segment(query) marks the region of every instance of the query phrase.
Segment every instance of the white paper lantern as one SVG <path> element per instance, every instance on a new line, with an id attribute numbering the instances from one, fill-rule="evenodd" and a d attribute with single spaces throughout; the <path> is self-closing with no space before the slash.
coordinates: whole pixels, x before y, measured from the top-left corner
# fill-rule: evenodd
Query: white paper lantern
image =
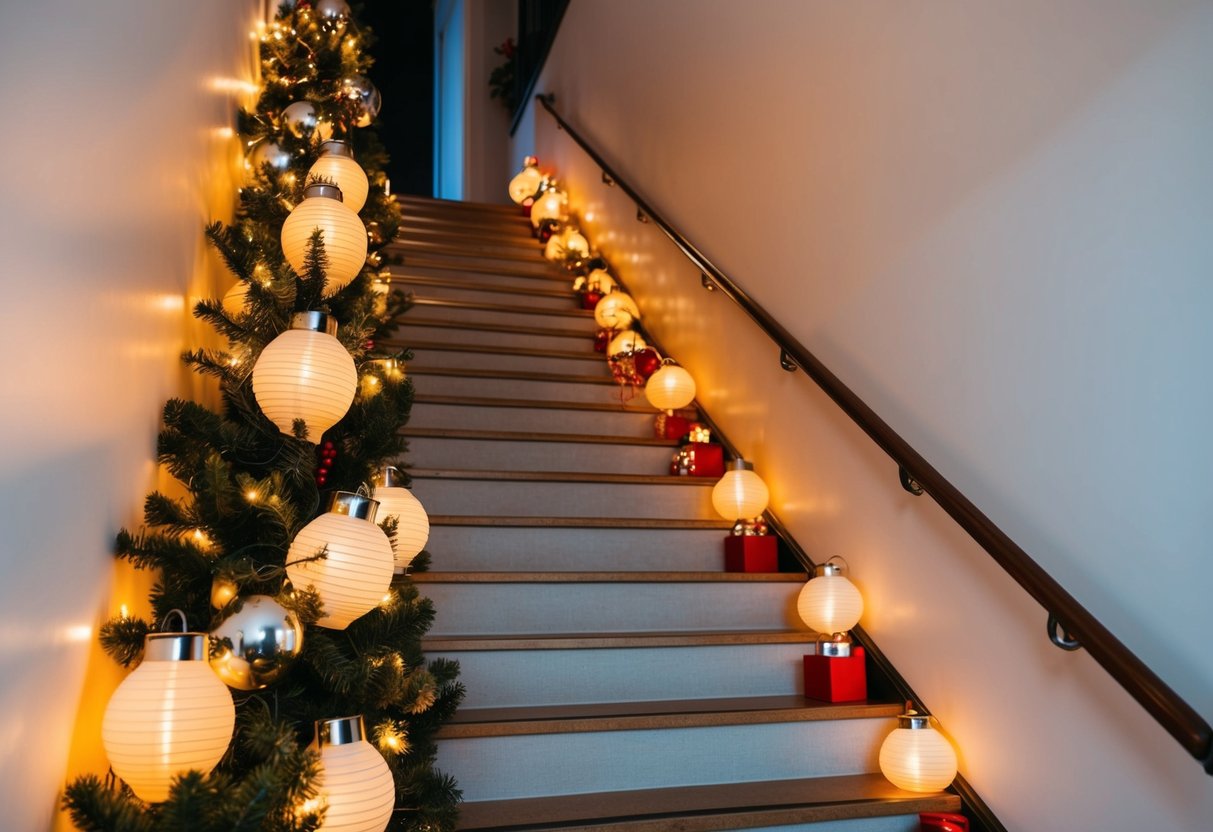
<path id="1" fill-rule="evenodd" d="M 357 386 L 357 374 L 352 357 L 335 337 L 337 322 L 323 312 L 295 313 L 292 322 L 292 328 L 282 333 L 264 348 L 253 369 L 252 380 L 254 396 L 265 415 L 285 434 L 294 435 L 294 421 L 301 418 L 307 426 L 309 438 L 314 442 L 345 415 L 353 400 Z"/>
<path id="2" fill-rule="evenodd" d="M 607 349 L 607 355 L 612 356 L 624 353 L 632 353 L 644 349 L 647 345 L 646 341 L 637 333 L 629 330 L 616 335 L 610 342 Z"/>
<path id="3" fill-rule="evenodd" d="M 404 477 L 398 469 L 392 466 L 386 466 L 373 477 L 374 490 L 372 495 L 380 504 L 378 515 L 380 522 L 390 517 L 397 517 L 397 526 L 395 544 L 395 571 L 402 573 L 423 549 L 428 541 L 430 529 L 428 516 L 422 504 L 404 485 Z"/>
<path id="4" fill-rule="evenodd" d="M 221 301 L 222 307 L 229 317 L 236 318 L 244 313 L 250 284 L 244 280 L 238 280 L 224 295 Z"/>
<path id="5" fill-rule="evenodd" d="M 577 256 L 586 256 L 589 252 L 589 245 L 587 240 L 576 228 L 566 228 L 561 235 L 566 256 L 574 255 Z"/>
<path id="6" fill-rule="evenodd" d="M 333 495 L 329 509 L 302 528 L 292 542 L 288 551 L 286 572 L 293 585 L 301 589 L 311 586 L 318 592 L 325 614 L 317 623 L 330 629 L 342 629 L 377 605 L 389 588 L 393 572 L 393 555 L 389 539 L 374 521 L 378 501 L 352 493 L 338 491 Z M 328 552 L 326 557 L 310 561 L 322 548 Z"/>
<path id="7" fill-rule="evenodd" d="M 390 821 L 395 802 L 396 792 L 393 776 L 383 756 L 366 741 L 362 716 L 355 716 L 316 722 L 317 744 L 320 754 L 320 770 L 317 782 L 321 803 L 326 806 L 324 820 L 319 829 L 328 832 L 382 832 Z"/>
<path id="8" fill-rule="evenodd" d="M 308 173 L 309 179 L 322 177 L 326 180 L 334 181 L 341 192 L 343 203 L 354 212 L 358 213 L 364 205 L 369 191 L 368 177 L 362 167 L 355 161 L 352 150 L 346 141 L 325 141 L 321 146 L 321 154 Z"/>
<path id="9" fill-rule="evenodd" d="M 585 283 L 586 289 L 600 292 L 604 294 L 612 292 L 616 288 L 616 283 L 609 273 L 603 269 L 594 269 L 587 277 Z"/>
<path id="10" fill-rule="evenodd" d="M 537 159 L 528 156 L 524 161 L 524 169 L 514 176 L 508 187 L 509 197 L 517 204 L 522 205 L 529 199 L 533 199 L 539 190 L 544 178 L 537 166 Z"/>
<path id="11" fill-rule="evenodd" d="M 826 634 L 844 633 L 855 626 L 862 614 L 864 606 L 862 596 L 852 582 L 842 574 L 842 569 L 839 565 L 827 562 L 816 567 L 815 577 L 808 581 L 799 593 L 797 605 L 799 615 L 810 628 L 819 633 Z"/>
<path id="12" fill-rule="evenodd" d="M 531 208 L 530 216 L 532 224 L 536 229 L 546 220 L 562 221 L 566 218 L 567 202 L 567 196 L 562 192 L 554 188 L 550 188 L 536 198 Z"/>
<path id="13" fill-rule="evenodd" d="M 639 309 L 632 297 L 626 293 L 616 291 L 605 295 L 595 306 L 594 315 L 596 323 L 601 327 L 613 329 L 626 329 L 636 320 L 640 318 Z"/>
<path id="14" fill-rule="evenodd" d="M 677 365 L 670 363 L 661 366 L 646 382 L 645 395 L 652 406 L 664 411 L 672 411 L 686 406 L 694 400 L 696 388 L 693 378 L 685 369 Z"/>
<path id="15" fill-rule="evenodd" d="M 305 261 L 311 236 L 315 229 L 322 230 L 324 249 L 328 261 L 326 293 L 331 294 L 346 285 L 358 275 L 366 262 L 368 246 L 367 229 L 356 213 L 343 203 L 340 189 L 333 185 L 313 182 L 305 188 L 304 198 L 284 221 L 281 233 L 281 241 L 284 255 L 295 272 L 301 276 L 305 276 Z"/>
<path id="16" fill-rule="evenodd" d="M 726 472 L 713 488 L 712 495 L 712 502 L 716 511 L 727 520 L 748 520 L 759 517 L 768 505 L 769 492 L 765 483 L 752 469 L 752 465 L 739 457 L 732 464 L 732 468 Z"/>
<path id="17" fill-rule="evenodd" d="M 113 770 L 143 801 L 160 802 L 168 798 L 172 777 L 194 769 L 209 773 L 224 755 L 231 740 L 235 719 L 234 704 L 228 691 L 207 663 L 207 638 L 205 633 L 157 633 L 146 636 L 143 662 L 119 686 L 108 703 L 102 722 L 102 741 Z"/>
<path id="18" fill-rule="evenodd" d="M 879 766 L 885 777 L 897 787 L 913 792 L 935 792 L 943 790 L 955 779 L 958 765 L 955 752 L 948 740 L 930 725 L 930 716 L 909 709 L 906 714 L 898 716 L 899 727 L 887 736 L 879 751 Z"/>

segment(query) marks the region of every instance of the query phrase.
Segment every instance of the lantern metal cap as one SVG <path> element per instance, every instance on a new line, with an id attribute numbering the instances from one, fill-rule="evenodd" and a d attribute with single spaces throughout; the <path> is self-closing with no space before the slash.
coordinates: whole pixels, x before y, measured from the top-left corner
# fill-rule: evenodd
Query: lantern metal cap
<path id="1" fill-rule="evenodd" d="M 731 470 L 754 470 L 753 463 L 750 462 L 739 456 L 732 461 L 729 466 Z"/>
<path id="2" fill-rule="evenodd" d="M 921 713 L 912 709 L 908 709 L 904 714 L 898 715 L 898 727 L 918 730 L 931 728 L 930 721 L 931 717 L 930 714 Z"/>
<path id="3" fill-rule="evenodd" d="M 313 181 L 305 186 L 303 194 L 304 199 L 313 198 L 329 198 L 343 203 L 343 196 L 339 187 L 333 183 L 317 181 Z"/>
<path id="4" fill-rule="evenodd" d="M 335 337 L 338 329 L 338 321 L 330 314 L 318 311 L 294 312 L 291 321 L 290 329 L 305 330 L 319 332 Z"/>
<path id="5" fill-rule="evenodd" d="M 352 159 L 354 158 L 352 147 L 345 140 L 325 140 L 320 147 L 320 156 L 340 156 Z"/>
<path id="6" fill-rule="evenodd" d="M 150 633 L 145 637 L 144 660 L 157 661 L 203 661 L 207 659 L 207 633 L 186 633 Z"/>
<path id="7" fill-rule="evenodd" d="M 391 465 L 386 465 L 372 475 L 372 485 L 376 488 L 389 488 L 396 487 L 403 488 L 407 487 L 407 479 L 403 472 L 396 467 Z"/>
<path id="8" fill-rule="evenodd" d="M 316 744 L 321 747 L 346 745 L 362 741 L 366 737 L 362 715 L 357 715 L 316 721 L 315 726 Z"/>
<path id="9" fill-rule="evenodd" d="M 380 502 L 356 493 L 344 491 L 334 491 L 327 497 L 326 512 L 331 513 L 345 515 L 358 519 L 374 522 L 374 518 Z"/>
<path id="10" fill-rule="evenodd" d="M 852 650 L 852 642 L 849 636 L 844 633 L 836 633 L 831 636 L 820 635 L 816 647 L 818 655 L 829 657 L 850 657 Z"/>
<path id="11" fill-rule="evenodd" d="M 843 567 L 838 563 L 826 563 L 818 564 L 815 568 L 815 577 L 827 577 L 842 576 L 843 572 Z"/>

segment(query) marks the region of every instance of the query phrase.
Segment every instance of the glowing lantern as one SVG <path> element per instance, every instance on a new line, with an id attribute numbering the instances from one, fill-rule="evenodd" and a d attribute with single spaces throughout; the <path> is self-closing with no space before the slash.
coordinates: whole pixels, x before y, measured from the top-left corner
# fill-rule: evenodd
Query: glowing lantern
<path id="1" fill-rule="evenodd" d="M 393 573 L 393 555 L 389 539 L 374 521 L 378 501 L 349 492 L 337 491 L 332 496 L 329 509 L 302 528 L 292 542 L 288 551 L 286 572 L 293 585 L 299 588 L 314 587 L 324 607 L 324 616 L 316 623 L 330 629 L 341 629 L 376 606 L 387 592 Z M 324 557 L 312 560 L 322 549 L 327 553 Z"/>
<path id="2" fill-rule="evenodd" d="M 304 189 L 304 198 L 284 221 L 281 233 L 281 241 L 284 255 L 294 271 L 301 276 L 305 276 L 305 262 L 311 235 L 315 229 L 322 230 L 324 249 L 328 262 L 326 273 L 326 290 L 330 294 L 345 286 L 357 276 L 367 260 L 368 240 L 366 228 L 356 212 L 342 202 L 342 192 L 334 185 L 323 183 L 311 183 Z"/>
<path id="3" fill-rule="evenodd" d="M 879 753 L 879 766 L 885 777 L 897 787 L 913 792 L 938 792 L 950 785 L 956 775 L 958 766 L 955 752 L 948 740 L 930 725 L 930 716 L 907 708 L 906 714 L 898 716 L 898 727 L 884 740 Z"/>
<path id="4" fill-rule="evenodd" d="M 320 753 L 319 795 L 326 808 L 323 824 L 318 828 L 326 832 L 382 832 L 390 821 L 395 802 L 396 790 L 393 776 L 383 756 L 366 741 L 362 716 L 353 716 L 316 722 L 316 744 Z"/>
<path id="5" fill-rule="evenodd" d="M 321 144 L 321 154 L 308 173 L 308 179 L 323 177 L 325 180 L 334 181 L 341 192 L 343 203 L 355 213 L 359 212 L 365 203 L 369 189 L 368 179 L 364 170 L 354 159 L 352 150 L 347 142 L 329 140 Z"/>
<path id="6" fill-rule="evenodd" d="M 723 475 L 714 487 L 712 493 L 712 502 L 715 509 L 723 518 L 730 520 L 746 520 L 759 517 L 768 505 L 769 492 L 765 483 L 753 470 L 752 464 L 738 457 L 733 463 L 733 467 Z"/>
<path id="7" fill-rule="evenodd" d="M 430 527 L 427 513 L 421 503 L 404 485 L 404 477 L 395 466 L 386 466 L 373 477 L 373 496 L 380 504 L 379 518 L 397 517 L 397 526 L 395 544 L 395 571 L 402 572 L 423 549 L 428 541 Z"/>
<path id="8" fill-rule="evenodd" d="M 649 377 L 645 387 L 645 395 L 652 406 L 664 411 L 672 411 L 687 406 L 694 400 L 696 389 L 693 377 L 683 368 L 671 362 L 664 365 Z"/>
<path id="9" fill-rule="evenodd" d="M 613 292 L 604 296 L 595 307 L 594 312 L 595 321 L 601 327 L 612 329 L 627 329 L 634 320 L 641 318 L 637 305 L 630 295 L 622 292 Z"/>
<path id="10" fill-rule="evenodd" d="M 223 309 L 231 319 L 243 315 L 249 290 L 249 283 L 244 280 L 238 280 L 223 296 L 221 302 Z"/>
<path id="11" fill-rule="evenodd" d="M 536 198 L 530 213 L 532 225 L 537 228 L 546 220 L 561 221 L 566 217 L 567 197 L 564 193 L 554 188 L 550 188 Z"/>
<path id="12" fill-rule="evenodd" d="M 585 281 L 585 289 L 592 291 L 596 291 L 606 294 L 612 292 L 616 286 L 616 282 L 606 270 L 602 269 L 594 269 L 587 277 Z"/>
<path id="13" fill-rule="evenodd" d="M 529 155 L 524 161 L 524 167 L 522 171 L 515 175 L 509 184 L 508 188 L 510 199 L 521 206 L 529 199 L 533 199 L 540 189 L 544 178 L 537 166 L 538 159 Z"/>
<path id="14" fill-rule="evenodd" d="M 328 315 L 318 312 L 304 312 L 293 315 L 292 328 L 280 334 L 263 350 L 254 367 L 252 380 L 254 396 L 265 415 L 285 434 L 293 436 L 296 419 L 304 422 L 313 441 L 342 418 L 352 403 L 357 386 L 357 374 L 352 357 L 335 337 L 337 322 Z"/>
<path id="15" fill-rule="evenodd" d="M 800 614 L 800 618 L 814 630 L 827 635 L 845 632 L 855 626 L 863 612 L 863 597 L 842 572 L 842 567 L 837 564 L 828 562 L 819 565 L 813 578 L 805 585 L 796 601 L 796 611 Z"/>
<path id="16" fill-rule="evenodd" d="M 226 752 L 234 730 L 235 712 L 231 694 L 207 664 L 207 637 L 205 633 L 154 633 L 146 636 L 143 661 L 119 686 L 108 703 L 102 722 L 102 741 L 114 772 L 131 787 L 137 796 L 148 802 L 166 801 L 174 777 L 190 770 L 211 771 Z"/>
<path id="17" fill-rule="evenodd" d="M 647 344 L 641 336 L 633 331 L 624 331 L 616 336 L 609 344 L 606 352 L 610 356 L 626 353 L 630 354 L 645 348 Z"/>

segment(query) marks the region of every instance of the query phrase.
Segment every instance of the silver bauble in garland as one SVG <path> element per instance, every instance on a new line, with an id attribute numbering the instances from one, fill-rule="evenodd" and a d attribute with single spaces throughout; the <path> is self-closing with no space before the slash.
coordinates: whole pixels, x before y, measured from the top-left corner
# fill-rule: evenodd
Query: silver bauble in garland
<path id="1" fill-rule="evenodd" d="M 314 0 L 312 7 L 320 19 L 331 22 L 345 22 L 350 18 L 351 10 L 346 0 Z"/>
<path id="2" fill-rule="evenodd" d="M 224 683 L 233 688 L 246 691 L 263 689 L 279 680 L 298 658 L 303 644 L 303 628 L 295 615 L 268 596 L 254 595 L 234 603 L 234 612 L 210 633 L 212 643 L 210 661 L 211 667 Z"/>
<path id="3" fill-rule="evenodd" d="M 310 136 L 317 128 L 319 119 L 315 106 L 310 101 L 297 101 L 284 108 L 281 115 L 281 123 L 295 138 L 302 138 Z"/>
<path id="4" fill-rule="evenodd" d="M 249 159 L 254 170 L 260 171 L 266 164 L 278 170 L 285 170 L 289 168 L 291 161 L 291 156 L 274 141 L 267 139 L 263 139 L 255 145 L 250 154 Z"/>
<path id="5" fill-rule="evenodd" d="M 381 94 L 372 82 L 364 76 L 358 75 L 345 76 L 341 81 L 341 95 L 345 98 L 354 103 L 357 118 L 354 126 L 364 127 L 368 126 L 380 110 L 382 102 Z"/>

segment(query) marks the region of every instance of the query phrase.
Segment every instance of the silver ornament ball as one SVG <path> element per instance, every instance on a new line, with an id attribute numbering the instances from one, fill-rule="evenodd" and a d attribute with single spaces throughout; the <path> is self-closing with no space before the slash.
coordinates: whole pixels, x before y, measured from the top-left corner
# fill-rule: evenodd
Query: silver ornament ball
<path id="1" fill-rule="evenodd" d="M 368 126 L 381 109 L 382 100 L 380 92 L 370 80 L 364 76 L 358 75 L 353 75 L 342 78 L 342 96 L 355 103 L 357 116 L 356 126 L 363 127 Z"/>
<path id="2" fill-rule="evenodd" d="M 254 169 L 260 171 L 264 166 L 268 165 L 278 170 L 285 170 L 289 168 L 291 160 L 290 154 L 270 139 L 263 139 L 255 145 L 250 154 L 250 161 Z"/>
<path id="3" fill-rule="evenodd" d="M 343 22 L 349 20 L 351 9 L 346 0 L 314 0 L 313 7 L 314 11 L 322 20 L 334 22 Z"/>
<path id="4" fill-rule="evenodd" d="M 297 101 L 284 108 L 281 115 L 281 122 L 291 134 L 297 138 L 303 138 L 309 136 L 316 130 L 319 120 L 317 110 L 311 102 L 305 101 Z"/>
<path id="5" fill-rule="evenodd" d="M 260 690 L 279 680 L 299 656 L 303 643 L 303 629 L 296 616 L 268 596 L 254 595 L 237 602 L 233 613 L 210 633 L 212 641 L 210 664 L 222 681 L 230 687 L 240 690 Z"/>

